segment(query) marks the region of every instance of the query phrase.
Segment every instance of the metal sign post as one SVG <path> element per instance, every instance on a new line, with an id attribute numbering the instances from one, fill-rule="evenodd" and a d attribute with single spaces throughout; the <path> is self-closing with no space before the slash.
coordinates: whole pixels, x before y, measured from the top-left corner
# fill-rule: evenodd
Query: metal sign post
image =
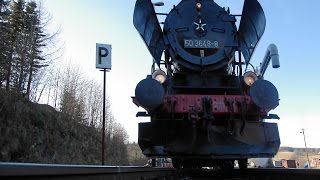
<path id="1" fill-rule="evenodd" d="M 110 70 L 111 70 L 111 45 L 107 44 L 98 44 L 97 42 L 96 47 L 96 68 L 99 69 L 103 69 L 99 71 L 103 71 L 104 75 L 103 84 L 103 113 L 102 132 L 102 155 L 101 164 L 104 165 L 104 161 L 105 143 L 105 110 L 106 92 L 106 72 Z"/>

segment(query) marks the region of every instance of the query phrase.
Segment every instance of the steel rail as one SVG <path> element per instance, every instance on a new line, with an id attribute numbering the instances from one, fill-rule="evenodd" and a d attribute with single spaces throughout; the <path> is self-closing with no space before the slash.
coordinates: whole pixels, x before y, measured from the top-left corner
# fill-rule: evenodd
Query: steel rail
<path id="1" fill-rule="evenodd" d="M 50 164 L 19 163 L 0 163 L 0 179 L 48 179 L 52 180 L 57 179 L 61 180 L 66 179 L 70 180 L 73 179 L 81 180 L 84 179 L 96 180 L 107 179 L 119 180 L 144 179 L 144 180 L 151 179 L 174 179 L 175 173 L 175 169 L 153 168 L 144 167 L 128 166 L 104 166 L 82 165 L 72 165 Z"/>
<path id="2" fill-rule="evenodd" d="M 237 169 L 226 171 L 209 170 L 205 169 L 198 170 L 194 169 L 182 169 L 178 170 L 176 169 L 154 168 L 130 166 L 103 166 L 81 165 L 71 165 L 49 164 L 18 163 L 0 163 L 0 179 L 45 179 L 56 180 L 54 179 L 81 180 L 85 179 L 96 180 L 108 179 L 119 180 L 130 180 L 134 179 L 141 180 L 173 180 L 177 179 L 182 180 L 182 179 L 199 180 L 208 179 L 223 180 L 228 179 L 251 180 L 275 180 L 280 179 L 301 180 L 320 180 L 320 169 L 286 169 L 282 168 L 266 169 L 262 168 L 241 170 Z"/>
<path id="3" fill-rule="evenodd" d="M 195 170 L 191 170 L 187 171 L 182 170 L 178 173 L 182 175 L 186 179 L 198 180 L 201 179 L 213 179 L 217 180 L 224 179 L 228 179 L 251 180 L 310 180 L 320 180 L 320 169 L 294 169 L 276 168 L 272 168 L 268 169 L 264 168 L 250 168 L 243 170 L 237 169 L 226 171 L 204 170 L 199 171 Z"/>
<path id="4" fill-rule="evenodd" d="M 299 180 L 315 179 L 319 180 L 320 178 L 320 169 L 294 169 L 278 168 L 275 168 L 271 169 L 247 169 L 245 173 L 251 177 L 255 177 L 259 176 L 260 178 L 258 179 L 280 179 Z"/>

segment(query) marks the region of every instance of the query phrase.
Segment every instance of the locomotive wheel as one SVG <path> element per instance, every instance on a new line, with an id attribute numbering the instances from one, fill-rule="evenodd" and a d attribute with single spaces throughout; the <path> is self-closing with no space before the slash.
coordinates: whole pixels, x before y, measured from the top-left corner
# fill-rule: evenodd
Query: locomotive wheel
<path id="1" fill-rule="evenodd" d="M 172 158 L 172 164 L 174 168 L 179 169 L 180 169 L 182 164 L 182 160 L 179 158 Z"/>
<path id="2" fill-rule="evenodd" d="M 230 170 L 234 169 L 234 160 L 224 160 L 226 161 L 222 162 L 220 168 L 221 166 L 221 170 Z"/>
<path id="3" fill-rule="evenodd" d="M 247 169 L 247 163 L 248 159 L 239 159 L 238 162 L 239 168 L 242 169 Z"/>
<path id="4" fill-rule="evenodd" d="M 205 164 L 205 162 L 201 160 L 189 159 L 184 159 L 182 163 L 183 168 L 196 169 L 198 169 L 205 165 L 204 162 Z"/>

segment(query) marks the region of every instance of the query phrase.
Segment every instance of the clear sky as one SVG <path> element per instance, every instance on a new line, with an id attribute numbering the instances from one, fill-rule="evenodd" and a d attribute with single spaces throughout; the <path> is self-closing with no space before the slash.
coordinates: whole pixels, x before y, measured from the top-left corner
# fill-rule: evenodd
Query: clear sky
<path id="1" fill-rule="evenodd" d="M 43 0 L 45 8 L 52 16 L 52 27 L 56 29 L 60 26 L 62 30 L 60 36 L 60 40 L 65 43 L 64 60 L 71 59 L 84 69 L 88 76 L 102 82 L 103 74 L 95 68 L 95 43 L 112 44 L 112 70 L 107 75 L 107 90 L 111 100 L 113 112 L 117 121 L 125 127 L 130 137 L 129 141 L 137 141 L 138 131 L 138 124 L 142 119 L 135 117 L 136 112 L 140 110 L 131 102 L 131 98 L 134 94 L 136 84 L 150 73 L 151 62 L 152 58 L 142 40 L 133 25 L 132 18 L 135 0 L 123 0 L 119 1 L 113 0 Z M 267 21 L 267 26 L 264 34 L 255 52 L 251 62 L 255 65 L 261 62 L 269 43 L 275 43 L 279 50 L 281 67 L 277 69 L 268 68 L 264 78 L 274 83 L 278 89 L 280 96 L 280 105 L 272 112 L 278 114 L 281 118 L 278 122 L 282 146 L 304 147 L 303 137 L 300 133 L 300 128 L 306 128 L 305 132 L 308 146 L 320 148 L 320 120 L 319 116 L 320 108 L 320 72 L 319 67 L 320 37 L 319 14 L 320 0 L 303 1 L 299 0 L 259 0 L 264 9 Z M 232 13 L 241 14 L 243 0 L 218 0 L 217 4 L 230 7 Z M 159 12 L 166 11 L 180 0 L 163 0 L 166 7 L 156 7 Z"/>

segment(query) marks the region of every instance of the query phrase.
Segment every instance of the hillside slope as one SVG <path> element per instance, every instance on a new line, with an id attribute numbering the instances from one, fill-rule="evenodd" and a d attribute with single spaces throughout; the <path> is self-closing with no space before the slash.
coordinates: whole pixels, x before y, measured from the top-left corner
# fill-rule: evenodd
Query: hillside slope
<path id="1" fill-rule="evenodd" d="M 70 120 L 68 116 L 56 111 L 55 109 L 50 106 L 33 103 L 14 93 L 9 93 L 3 90 L 0 90 L 0 161 L 7 162 L 25 162 L 48 163 L 77 164 L 101 164 L 101 136 L 98 130 L 94 127 L 89 127 L 83 124 Z M 106 160 L 107 163 L 112 164 Z"/>

